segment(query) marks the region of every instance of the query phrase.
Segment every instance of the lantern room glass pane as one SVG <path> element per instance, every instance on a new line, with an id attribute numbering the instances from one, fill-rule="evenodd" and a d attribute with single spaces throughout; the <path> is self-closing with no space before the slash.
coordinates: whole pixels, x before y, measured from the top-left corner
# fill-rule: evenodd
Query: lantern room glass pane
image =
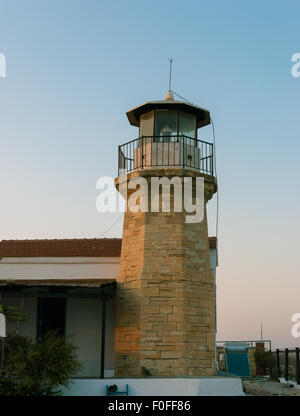
<path id="1" fill-rule="evenodd" d="M 154 111 L 150 112 L 149 112 L 142 115 L 140 119 L 140 137 L 142 136 L 146 137 L 147 136 L 153 136 L 154 118 Z"/>
<path id="2" fill-rule="evenodd" d="M 192 138 L 196 138 L 196 127 L 195 129 L 196 120 L 195 116 L 187 113 L 179 112 L 179 135 L 184 135 Z"/>
<path id="3" fill-rule="evenodd" d="M 178 112 L 173 110 L 157 110 L 155 117 L 155 141 L 162 142 L 174 141 L 177 134 L 177 126 Z"/>

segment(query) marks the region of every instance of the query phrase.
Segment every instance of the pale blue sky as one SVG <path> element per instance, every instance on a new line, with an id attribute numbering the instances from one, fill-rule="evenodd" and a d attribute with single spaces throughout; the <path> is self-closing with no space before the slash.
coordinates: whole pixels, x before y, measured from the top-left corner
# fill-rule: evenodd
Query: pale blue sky
<path id="1" fill-rule="evenodd" d="M 291 314 L 300 312 L 299 253 L 299 178 L 300 174 L 299 113 L 300 79 L 291 77 L 291 55 L 300 51 L 299 35 L 300 1 L 173 1 L 17 0 L 0 0 L 0 51 L 7 57 L 7 79 L 0 79 L 0 138 L 1 148 L 0 183 L 2 194 L 0 209 L 1 220 L 0 239 L 38 238 L 99 237 L 116 219 L 119 214 L 99 214 L 94 207 L 97 195 L 96 182 L 99 176 L 117 176 L 117 145 L 136 137 L 138 131 L 129 125 L 125 111 L 150 99 L 162 99 L 168 87 L 168 56 L 174 56 L 173 88 L 196 104 L 209 109 L 215 122 L 217 140 L 220 210 L 218 288 L 219 338 L 257 338 L 260 334 L 260 319 L 264 322 L 264 335 L 280 347 L 300 345 L 300 339 L 291 338 Z M 122 221 L 104 235 L 108 237 L 121 236 Z M 210 203 L 210 232 L 214 235 L 215 203 Z M 211 128 L 207 128 L 198 136 L 211 140 Z"/>

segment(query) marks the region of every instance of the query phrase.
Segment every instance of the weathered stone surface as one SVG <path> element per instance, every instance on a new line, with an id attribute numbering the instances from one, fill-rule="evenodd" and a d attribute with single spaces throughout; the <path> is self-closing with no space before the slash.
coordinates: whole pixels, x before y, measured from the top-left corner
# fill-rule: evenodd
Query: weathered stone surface
<path id="1" fill-rule="evenodd" d="M 116 359 L 116 376 L 141 376 L 143 366 L 156 376 L 200 376 L 215 375 L 215 282 L 211 274 L 206 214 L 203 223 L 185 223 L 186 212 L 133 213 L 129 211 L 125 213 L 120 268 L 117 284 L 117 302 L 115 347 Z M 196 176 L 197 172 L 179 169 L 148 170 L 135 170 L 130 176 L 144 176 L 148 181 L 152 175 L 168 176 Z M 215 179 L 204 175 L 205 179 L 205 198 L 207 202 L 216 190 Z M 115 181 L 117 188 L 119 178 Z M 171 191 L 171 208 L 173 195 Z"/>

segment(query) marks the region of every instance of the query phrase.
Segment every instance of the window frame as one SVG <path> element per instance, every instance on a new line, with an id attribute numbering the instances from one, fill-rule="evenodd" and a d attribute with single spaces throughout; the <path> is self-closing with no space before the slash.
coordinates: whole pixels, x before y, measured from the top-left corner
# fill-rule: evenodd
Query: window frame
<path id="1" fill-rule="evenodd" d="M 179 137 L 182 136 L 197 140 L 198 136 L 197 121 L 196 115 L 180 110 L 160 109 L 156 109 L 152 111 L 154 111 L 153 124 L 153 142 L 158 142 L 157 138 L 159 137 L 156 133 L 156 123 L 158 114 L 156 113 L 160 112 L 171 111 L 176 112 L 176 135 L 173 137 L 176 137 L 177 141 L 179 141 Z M 183 134 L 179 134 L 179 130 L 180 114 L 187 114 L 193 116 L 194 120 L 194 137 L 191 137 Z M 139 130 L 139 135 L 141 132 L 141 121 L 140 123 Z M 138 137 L 142 137 L 141 135 Z M 174 136 L 169 136 L 172 137 Z"/>

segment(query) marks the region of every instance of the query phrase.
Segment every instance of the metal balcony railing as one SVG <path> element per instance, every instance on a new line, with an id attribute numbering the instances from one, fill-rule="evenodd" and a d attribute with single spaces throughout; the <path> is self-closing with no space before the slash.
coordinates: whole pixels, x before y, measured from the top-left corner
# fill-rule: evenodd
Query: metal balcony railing
<path id="1" fill-rule="evenodd" d="M 119 146 L 118 167 L 127 173 L 137 169 L 143 169 L 153 167 L 178 167 L 195 169 L 203 173 L 210 175 L 214 175 L 214 163 L 213 144 L 205 141 L 196 139 L 183 135 L 172 136 L 143 136 Z"/>

